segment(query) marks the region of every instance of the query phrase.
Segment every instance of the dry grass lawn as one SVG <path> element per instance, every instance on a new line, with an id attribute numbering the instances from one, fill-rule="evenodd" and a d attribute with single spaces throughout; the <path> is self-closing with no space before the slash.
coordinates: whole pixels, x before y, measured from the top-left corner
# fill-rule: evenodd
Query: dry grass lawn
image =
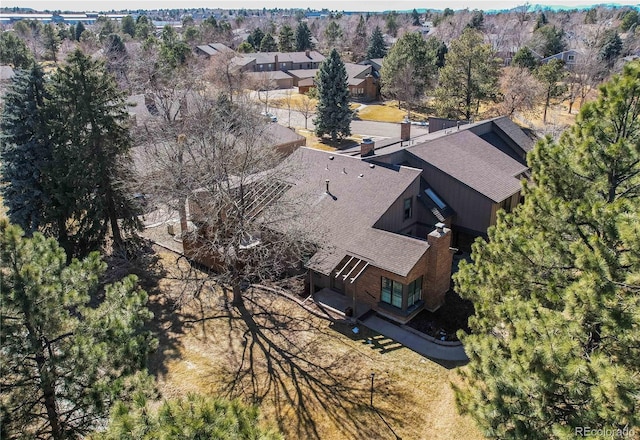
<path id="1" fill-rule="evenodd" d="M 325 151 L 334 151 L 349 148 L 358 145 L 363 140 L 362 136 L 357 135 L 353 135 L 347 138 L 340 140 L 334 142 L 327 138 L 318 138 L 313 131 L 302 129 L 297 129 L 296 132 L 301 135 L 307 138 L 306 146 Z"/>
<path id="2" fill-rule="evenodd" d="M 389 105 L 379 105 L 368 105 L 357 112 L 359 119 L 369 121 L 385 122 L 400 123 L 406 116 L 406 111 L 398 109 L 397 106 L 393 107 Z"/>
<path id="3" fill-rule="evenodd" d="M 203 280 L 204 274 L 197 271 L 191 272 L 193 280 L 186 284 L 182 279 L 189 271 L 188 264 L 165 251 L 161 256 L 166 273 L 160 284 L 160 292 L 151 297 L 161 347 L 152 360 L 152 371 L 157 375 L 159 388 L 164 397 L 180 396 L 193 392 L 237 398 L 259 405 L 264 420 L 278 427 L 288 439 L 476 439 L 483 438 L 470 418 L 458 415 L 450 382 L 457 380 L 455 371 L 424 358 L 392 341 L 365 329 L 355 336 L 348 325 L 330 320 L 321 310 L 313 306 L 308 310 L 290 299 L 255 289 L 247 291 L 244 305 L 238 308 L 226 307 L 223 292 Z M 369 407 L 371 372 L 374 372 L 374 408 Z"/>
<path id="4" fill-rule="evenodd" d="M 407 115 L 407 110 L 398 108 L 397 101 L 387 101 L 381 104 L 376 104 L 368 105 L 357 112 L 358 117 L 362 120 L 381 122 L 386 122 L 399 123 L 403 121 Z M 411 120 L 427 120 L 427 116 L 417 112 L 411 111 Z"/>
<path id="5" fill-rule="evenodd" d="M 288 97 L 279 96 L 274 98 L 269 99 L 269 106 L 273 107 L 285 109 L 289 108 L 289 104 L 292 109 L 294 109 L 302 104 L 305 95 L 294 92 Z M 317 100 L 313 99 L 311 100 L 314 109 L 317 104 Z M 290 102 L 288 103 L 288 99 Z"/>

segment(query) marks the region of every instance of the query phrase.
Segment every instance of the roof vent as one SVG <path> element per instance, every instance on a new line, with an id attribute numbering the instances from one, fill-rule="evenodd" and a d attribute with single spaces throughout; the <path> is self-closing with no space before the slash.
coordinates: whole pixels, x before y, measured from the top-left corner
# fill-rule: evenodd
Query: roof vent
<path id="1" fill-rule="evenodd" d="M 375 168 L 375 165 L 374 164 L 370 164 L 369 166 L 371 169 Z"/>
<path id="2" fill-rule="evenodd" d="M 334 160 L 334 156 L 332 155 L 333 156 L 329 156 L 329 160 Z"/>
<path id="3" fill-rule="evenodd" d="M 325 180 L 326 188 L 325 190 L 326 194 L 330 194 L 329 186 L 330 180 L 328 179 Z"/>
<path id="4" fill-rule="evenodd" d="M 361 178 L 365 175 L 361 174 L 358 174 L 360 175 L 357 177 Z"/>
<path id="5" fill-rule="evenodd" d="M 342 174 L 347 174 L 346 169 L 344 166 L 342 172 L 344 173 Z"/>

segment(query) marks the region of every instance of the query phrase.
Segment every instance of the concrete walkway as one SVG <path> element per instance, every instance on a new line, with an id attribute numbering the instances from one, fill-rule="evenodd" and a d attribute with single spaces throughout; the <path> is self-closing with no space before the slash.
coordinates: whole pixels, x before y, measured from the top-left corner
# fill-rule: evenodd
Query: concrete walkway
<path id="1" fill-rule="evenodd" d="M 406 347 L 426 357 L 439 360 L 462 362 L 469 361 L 462 345 L 456 346 L 443 346 L 430 341 L 372 314 L 363 320 L 361 323 L 370 329 L 396 341 Z"/>

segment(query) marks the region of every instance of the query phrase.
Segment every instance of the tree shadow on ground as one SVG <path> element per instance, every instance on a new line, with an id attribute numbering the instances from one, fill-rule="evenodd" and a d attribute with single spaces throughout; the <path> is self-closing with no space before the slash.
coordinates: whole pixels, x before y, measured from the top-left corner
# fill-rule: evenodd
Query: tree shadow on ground
<path id="1" fill-rule="evenodd" d="M 158 341 L 158 349 L 149 355 L 148 366 L 150 374 L 160 377 L 167 374 L 167 363 L 171 360 L 180 357 L 181 344 L 180 340 L 185 331 L 184 321 L 195 318 L 193 314 L 185 312 L 182 305 L 186 297 L 190 295 L 199 295 L 204 287 L 204 278 L 198 271 L 192 270 L 189 264 L 176 254 L 170 253 L 163 264 L 157 260 L 155 265 L 145 274 L 141 276 L 141 285 L 149 294 L 148 308 L 153 313 L 153 317 L 146 327 Z M 170 265 L 169 261 L 175 261 L 175 265 Z"/>
<path id="2" fill-rule="evenodd" d="M 380 438 L 379 416 L 369 405 L 369 368 L 363 370 L 362 365 L 372 361 L 367 355 L 352 349 L 316 315 L 310 314 L 297 303 L 278 298 L 278 307 L 272 307 L 276 295 L 250 291 L 245 294 L 245 302 L 228 311 L 229 343 L 226 365 L 219 378 L 219 385 L 225 395 L 232 398 L 241 397 L 257 405 L 269 403 L 274 410 L 274 417 L 280 430 L 295 438 L 320 439 L 322 435 L 317 424 L 322 423 L 326 439 L 326 421 L 335 427 L 337 438 Z M 411 404 L 411 397 L 403 395 L 391 383 L 381 380 L 379 386 L 385 389 L 385 400 L 396 402 L 396 408 Z M 389 425 L 401 425 L 402 412 L 384 415 Z M 242 342 L 239 346 L 232 343 L 240 338 Z M 327 337 L 335 339 L 329 344 L 325 343 Z"/>
<path id="3" fill-rule="evenodd" d="M 404 346 L 398 342 L 388 337 L 374 331 L 362 325 L 355 326 L 358 330 L 356 334 L 354 331 L 354 325 L 346 321 L 336 321 L 331 324 L 330 328 L 354 341 L 358 341 L 364 346 L 383 354 L 404 348 Z"/>
<path id="4" fill-rule="evenodd" d="M 353 329 L 354 325 L 345 321 L 344 322 L 336 321 L 331 324 L 330 328 L 354 341 L 358 341 L 364 346 L 383 354 L 404 348 L 410 351 L 410 348 L 404 346 L 400 343 L 386 336 L 380 334 L 363 325 L 357 325 L 358 332 L 354 333 Z M 417 353 L 419 355 L 430 361 L 435 363 L 449 370 L 466 365 L 469 361 L 455 361 L 443 360 L 430 357 Z"/>
<path id="5" fill-rule="evenodd" d="M 358 146 L 359 144 L 358 142 L 352 139 L 339 139 L 334 141 L 328 138 L 318 138 L 318 142 L 328 147 L 334 148 L 338 150 L 345 150 L 354 147 Z"/>

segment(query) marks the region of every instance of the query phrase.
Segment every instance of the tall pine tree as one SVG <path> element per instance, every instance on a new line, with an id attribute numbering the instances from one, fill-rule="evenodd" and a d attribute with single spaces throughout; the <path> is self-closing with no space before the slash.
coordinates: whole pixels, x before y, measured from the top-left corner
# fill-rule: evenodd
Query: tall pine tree
<path id="1" fill-rule="evenodd" d="M 626 65 L 622 74 L 603 86 L 598 100 L 583 106 L 575 125 L 557 141 L 546 139 L 538 143 L 530 157 L 533 184 L 525 186 L 525 202 L 510 214 L 500 213 L 496 226 L 489 231 L 489 242 L 478 241 L 473 245 L 472 264 L 462 264 L 455 280 L 459 294 L 474 301 L 475 314 L 470 320 L 471 335 L 461 335 L 471 362 L 463 372 L 464 384 L 455 391 L 460 408 L 473 416 L 489 437 L 507 439 L 558 439 L 582 437 L 585 427 L 617 430 L 621 433 L 640 426 L 640 66 L 638 62 Z"/>
<path id="2" fill-rule="evenodd" d="M 236 400 L 231 401 L 192 394 L 188 394 L 186 398 L 166 400 L 158 407 L 149 407 L 141 398 L 132 405 L 121 403 L 117 406 L 107 432 L 95 433 L 93 438 L 104 440 L 119 440 L 131 437 L 131 432 L 144 432 L 146 436 L 133 438 L 158 439 L 227 439 L 231 440 L 238 439 L 280 440 L 284 437 L 276 431 L 262 428 L 258 410 L 254 407 L 247 406 Z"/>
<path id="3" fill-rule="evenodd" d="M 20 71 L 17 75 L 4 98 L 5 102 L 0 125 L 1 130 L 0 155 L 1 191 L 10 220 L 30 235 L 46 222 L 49 203 L 46 187 L 47 168 L 52 156 L 51 146 L 47 138 L 46 129 L 46 117 L 44 113 L 44 107 L 47 95 L 43 71 L 39 65 L 34 63 L 30 70 Z"/>
<path id="4" fill-rule="evenodd" d="M 278 39 L 278 48 L 280 52 L 292 52 L 295 47 L 295 40 L 293 30 L 288 24 L 284 24 L 281 28 L 279 32 Z"/>
<path id="5" fill-rule="evenodd" d="M 471 28 L 466 28 L 461 36 L 457 39 L 452 41 L 445 58 L 445 64 L 439 74 L 439 86 L 435 91 L 440 112 L 445 116 L 469 120 L 477 113 L 481 102 L 491 99 L 497 94 L 499 69 L 499 64 L 494 51 L 489 44 L 485 44 L 481 33 Z"/>
<path id="6" fill-rule="evenodd" d="M 53 146 L 52 201 L 57 212 L 57 231 L 60 243 L 71 256 L 83 256 L 104 244 L 109 230 L 116 248 L 122 248 L 126 238 L 133 235 L 140 225 L 137 218 L 138 210 L 126 186 L 131 179 L 132 162 L 129 155 L 132 143 L 128 127 L 128 117 L 123 93 L 118 89 L 113 77 L 106 72 L 104 64 L 76 50 L 67 60 L 67 64 L 59 69 L 52 78 L 49 112 L 49 124 Z"/>
<path id="7" fill-rule="evenodd" d="M 300 22 L 296 29 L 296 51 L 302 51 L 309 50 L 313 49 L 312 36 L 311 32 L 308 26 L 305 22 Z"/>
<path id="8" fill-rule="evenodd" d="M 316 78 L 316 82 L 318 90 L 318 103 L 314 122 L 316 129 L 316 135 L 321 136 L 326 134 L 330 134 L 333 141 L 340 137 L 345 137 L 351 135 L 350 124 L 352 119 L 353 113 L 349 107 L 349 99 L 348 78 L 345 66 L 337 52 L 334 48 L 327 59 L 322 63 Z"/>
<path id="9" fill-rule="evenodd" d="M 154 343 L 142 326 L 152 315 L 145 306 L 147 294 L 137 288 L 135 275 L 105 287 L 103 299 L 98 299 L 99 278 L 104 274 L 106 266 L 95 252 L 82 261 L 75 260 L 67 266 L 65 253 L 54 240 L 37 233 L 31 238 L 23 238 L 21 229 L 0 219 L 0 349 L 0 414 L 3 438 L 47 438 L 58 440 L 83 437 L 105 421 L 110 407 L 116 399 L 124 397 L 125 391 L 133 385 L 133 378 L 144 366 L 146 357 Z"/>
<path id="10" fill-rule="evenodd" d="M 376 26 L 371 36 L 370 43 L 367 50 L 366 58 L 369 59 L 383 58 L 386 54 L 386 47 L 383 36 L 382 32 L 379 26 Z"/>

